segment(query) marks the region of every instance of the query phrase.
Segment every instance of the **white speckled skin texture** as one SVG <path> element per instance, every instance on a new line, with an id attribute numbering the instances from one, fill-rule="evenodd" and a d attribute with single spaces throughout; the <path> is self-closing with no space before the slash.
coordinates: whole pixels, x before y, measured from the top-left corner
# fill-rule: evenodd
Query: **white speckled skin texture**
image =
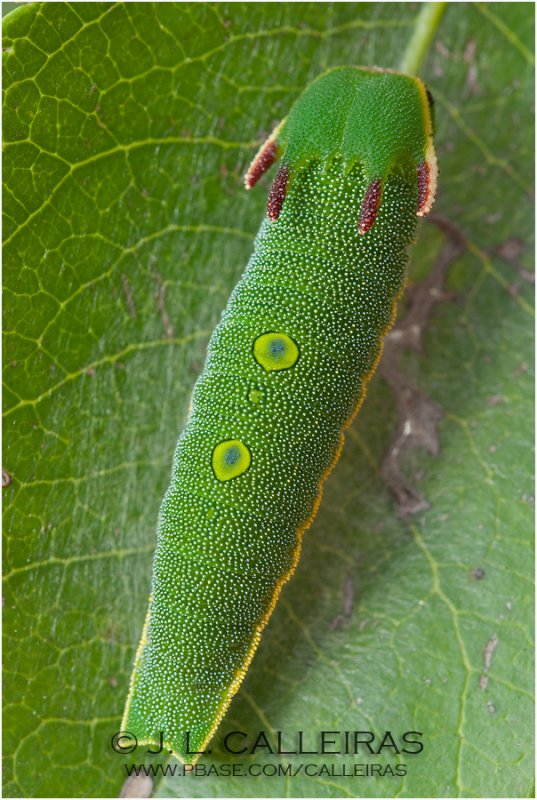
<path id="1" fill-rule="evenodd" d="M 162 731 L 165 744 L 182 760 L 195 761 L 186 751 L 188 730 L 190 751 L 202 750 L 214 732 L 247 669 L 283 583 L 291 576 L 299 556 L 302 534 L 316 512 L 323 480 L 339 456 L 343 431 L 360 404 L 367 380 L 379 357 L 382 336 L 393 322 L 396 304 L 405 282 L 406 250 L 416 230 L 417 189 L 396 174 L 386 181 L 377 220 L 368 234 L 358 236 L 356 219 L 368 184 L 358 164 L 348 173 L 337 158 L 329 168 L 315 161 L 298 176 L 277 221 L 263 221 L 248 267 L 233 293 L 210 342 L 205 367 L 195 386 L 191 413 L 176 450 L 171 483 L 161 507 L 149 615 L 137 656 L 123 727 L 133 732 L 141 742 L 158 741 Z M 253 355 L 255 338 L 270 332 L 287 335 L 299 348 L 291 367 L 266 370 Z M 251 457 L 246 470 L 228 480 L 217 476 L 212 461 L 214 448 L 229 440 L 242 443 Z M 239 457 L 236 445 L 231 462 Z"/>

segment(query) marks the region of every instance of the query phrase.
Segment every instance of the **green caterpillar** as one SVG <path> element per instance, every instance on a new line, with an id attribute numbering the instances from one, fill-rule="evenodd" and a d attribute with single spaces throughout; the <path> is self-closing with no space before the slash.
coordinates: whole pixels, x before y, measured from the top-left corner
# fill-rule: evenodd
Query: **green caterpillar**
<path id="1" fill-rule="evenodd" d="M 429 212 L 435 196 L 437 168 L 432 136 L 432 99 L 420 79 L 375 68 L 336 68 L 322 75 L 309 86 L 254 159 L 245 178 L 247 189 L 279 158 L 283 160 L 268 198 L 268 212 L 255 241 L 254 252 L 210 340 L 205 367 L 194 388 L 190 416 L 176 448 L 171 483 L 161 506 L 149 608 L 135 662 L 122 728 L 133 733 L 141 744 L 162 744 L 181 760 L 193 762 L 206 747 L 243 680 L 284 583 L 292 576 L 299 558 L 302 537 L 319 507 L 323 481 L 340 457 L 344 431 L 358 411 L 381 352 L 382 338 L 392 324 L 405 280 L 406 250 L 415 235 L 417 218 Z"/>

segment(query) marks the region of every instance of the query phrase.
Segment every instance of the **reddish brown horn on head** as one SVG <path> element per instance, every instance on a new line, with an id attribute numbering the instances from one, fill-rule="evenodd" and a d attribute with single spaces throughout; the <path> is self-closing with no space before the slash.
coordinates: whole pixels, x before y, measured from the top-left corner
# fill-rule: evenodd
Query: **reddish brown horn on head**
<path id="1" fill-rule="evenodd" d="M 367 190 L 363 201 L 362 202 L 359 220 L 358 229 L 359 234 L 363 235 L 371 229 L 377 217 L 379 207 L 382 193 L 382 184 L 380 179 L 376 179 L 370 183 Z"/>
<path id="2" fill-rule="evenodd" d="M 289 169 L 287 165 L 282 165 L 279 170 L 273 183 L 269 195 L 267 205 L 267 212 L 270 219 L 274 221 L 278 218 L 282 208 L 285 199 L 289 174 Z"/>
<path id="3" fill-rule="evenodd" d="M 436 193 L 438 170 L 436 156 L 433 143 L 431 138 L 424 160 L 418 164 L 417 169 L 418 204 L 417 215 L 421 217 L 427 215 L 430 211 L 434 202 Z"/>
<path id="4" fill-rule="evenodd" d="M 253 187 L 262 176 L 276 160 L 277 142 L 271 137 L 265 143 L 256 155 L 247 172 L 244 179 L 246 188 L 249 189 Z"/>

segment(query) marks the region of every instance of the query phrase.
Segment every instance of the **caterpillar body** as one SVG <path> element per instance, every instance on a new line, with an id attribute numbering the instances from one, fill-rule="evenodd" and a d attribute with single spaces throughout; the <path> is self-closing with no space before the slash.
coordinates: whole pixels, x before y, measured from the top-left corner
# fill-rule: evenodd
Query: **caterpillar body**
<path id="1" fill-rule="evenodd" d="M 195 761 L 213 736 L 248 668 L 282 588 L 297 566 L 303 534 L 316 514 L 324 480 L 341 454 L 343 433 L 361 406 L 367 382 L 379 359 L 384 334 L 393 323 L 397 302 L 404 285 L 408 246 L 416 233 L 417 217 L 431 210 L 436 184 L 436 163 L 432 135 L 432 99 L 418 78 L 375 68 L 341 67 L 325 73 L 310 85 L 256 156 L 245 178 L 247 189 L 279 158 L 283 160 L 269 195 L 267 213 L 254 244 L 254 252 L 210 340 L 205 367 L 194 388 L 190 414 L 177 446 L 170 485 L 161 506 L 149 608 L 135 662 L 122 728 L 133 733 L 141 744 L 161 743 L 182 761 Z"/>

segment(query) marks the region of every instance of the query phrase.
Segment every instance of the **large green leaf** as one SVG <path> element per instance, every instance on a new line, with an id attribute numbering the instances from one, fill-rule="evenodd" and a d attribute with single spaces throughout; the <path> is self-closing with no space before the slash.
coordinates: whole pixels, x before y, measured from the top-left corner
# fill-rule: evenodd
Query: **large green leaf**
<path id="1" fill-rule="evenodd" d="M 153 763 L 144 752 L 127 758 L 111 751 L 110 738 L 118 728 L 148 593 L 157 512 L 169 475 L 172 454 L 211 330 L 250 253 L 266 199 L 263 188 L 246 195 L 239 179 L 255 148 L 307 83 L 327 66 L 354 62 L 397 67 L 415 26 L 418 7 L 405 3 L 313 4 L 43 3 L 17 9 L 5 18 L 4 426 L 5 508 L 5 796 L 98 796 L 119 793 L 128 763 Z M 327 484 L 322 509 L 305 541 L 301 565 L 285 590 L 247 677 L 204 764 L 328 764 L 333 776 L 157 778 L 157 793 L 186 796 L 531 796 L 532 771 L 532 399 L 531 232 L 533 4 L 450 4 L 422 71 L 435 96 L 441 185 L 436 210 L 464 233 L 467 246 L 449 271 L 449 294 L 433 311 L 421 354 L 402 355 L 402 373 L 443 409 L 439 455 L 408 452 L 404 472 L 431 506 L 415 517 L 403 520 L 379 470 L 397 426 L 395 398 L 377 375 L 364 408 L 349 435 L 341 462 Z M 320 731 L 423 731 L 424 751 L 418 755 L 250 756 L 232 758 L 218 752 L 226 732 L 274 730 L 314 737 Z M 427 224 L 413 253 L 411 279 L 423 278 L 431 268 L 446 234 Z M 406 777 L 341 777 L 353 763 L 407 764 Z"/>

